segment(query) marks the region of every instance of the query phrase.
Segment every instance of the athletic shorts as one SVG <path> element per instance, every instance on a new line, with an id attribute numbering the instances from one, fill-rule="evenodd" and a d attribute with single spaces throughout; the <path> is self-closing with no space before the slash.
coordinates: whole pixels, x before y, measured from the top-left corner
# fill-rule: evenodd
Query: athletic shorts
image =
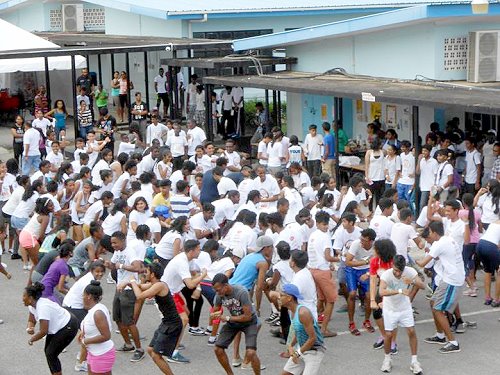
<path id="1" fill-rule="evenodd" d="M 225 349 L 227 349 L 234 339 L 234 338 L 239 332 L 243 332 L 245 335 L 245 341 L 246 349 L 257 349 L 257 343 L 258 325 L 257 321 L 256 321 L 249 324 L 227 323 L 223 325 L 220 331 L 219 336 L 215 344 L 215 346 Z"/>
<path id="2" fill-rule="evenodd" d="M 36 236 L 28 231 L 26 230 L 21 230 L 20 234 L 19 235 L 19 243 L 23 248 L 27 249 L 31 249 L 35 247 L 35 246 L 39 244 Z"/>
<path id="3" fill-rule="evenodd" d="M 387 309 L 383 309 L 383 318 L 385 330 L 390 331 L 394 331 L 398 326 L 406 328 L 412 327 L 415 325 L 413 313 L 413 309 L 409 309 L 402 311 L 394 311 Z"/>
<path id="4" fill-rule="evenodd" d="M 161 323 L 159 327 L 155 331 L 152 339 L 149 345 L 157 353 L 166 356 L 171 356 L 176 346 L 178 340 L 182 332 L 182 324 L 180 321 L 178 325 L 167 324 Z"/>
<path id="5" fill-rule="evenodd" d="M 484 267 L 484 271 L 491 274 L 495 273 L 498 270 L 500 262 L 500 253 L 497 247 L 497 245 L 489 241 L 484 240 L 480 240 L 477 246 L 476 250 L 479 257 Z"/>
<path id="6" fill-rule="evenodd" d="M 116 351 L 114 347 L 107 352 L 101 355 L 92 355 L 89 351 L 87 354 L 87 361 L 89 366 L 89 370 L 91 370 L 93 374 L 100 374 L 111 373 L 114 364 L 116 359 Z"/>
<path id="7" fill-rule="evenodd" d="M 187 313 L 187 311 L 184 298 L 183 298 L 181 293 L 175 293 L 172 295 L 175 303 L 176 309 L 179 314 L 183 313 Z"/>
<path id="8" fill-rule="evenodd" d="M 460 286 L 456 286 L 450 285 L 443 281 L 442 280 L 437 287 L 431 299 L 433 302 L 433 309 L 437 311 L 446 311 L 452 314 L 458 304 L 458 300 L 462 287 Z"/>
<path id="9" fill-rule="evenodd" d="M 135 324 L 133 317 L 134 315 L 134 309 L 136 298 L 133 290 L 124 290 L 120 292 L 118 290 L 115 294 L 113 302 L 113 320 L 118 323 L 121 323 L 126 326 L 130 326 Z"/>
<path id="10" fill-rule="evenodd" d="M 324 301 L 328 303 L 333 303 L 336 301 L 338 294 L 337 287 L 330 270 L 309 269 L 312 275 L 315 283 L 318 295 L 319 300 Z"/>
<path id="11" fill-rule="evenodd" d="M 351 267 L 346 267 L 345 270 L 346 282 L 349 292 L 357 291 L 359 287 L 365 295 L 369 290 L 369 278 L 364 281 L 360 280 L 361 276 L 367 273 L 370 269 L 355 269 Z"/>
<path id="12" fill-rule="evenodd" d="M 119 103 L 121 108 L 128 108 L 128 95 L 126 94 L 119 94 Z"/>
<path id="13" fill-rule="evenodd" d="M 339 284 L 346 284 L 346 276 L 345 271 L 346 267 L 344 262 L 342 261 L 341 261 L 338 268 L 337 269 L 337 280 Z"/>
<path id="14" fill-rule="evenodd" d="M 324 357 L 325 352 L 322 348 L 321 350 L 309 350 L 303 353 L 297 364 L 296 364 L 290 356 L 284 367 L 284 371 L 285 371 L 294 375 L 307 374 L 319 374 L 321 367 L 321 363 Z"/>
<path id="15" fill-rule="evenodd" d="M 469 275 L 472 270 L 474 270 L 475 266 L 475 259 L 477 243 L 470 243 L 468 244 L 464 244 L 463 247 L 462 257 L 463 257 L 464 264 L 466 275 Z"/>

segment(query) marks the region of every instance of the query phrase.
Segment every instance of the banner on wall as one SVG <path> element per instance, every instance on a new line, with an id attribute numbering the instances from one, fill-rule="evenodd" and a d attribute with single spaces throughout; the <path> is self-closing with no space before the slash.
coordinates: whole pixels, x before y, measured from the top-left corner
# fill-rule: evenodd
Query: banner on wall
<path id="1" fill-rule="evenodd" d="M 327 104 L 322 104 L 321 107 L 321 117 L 322 121 L 327 121 L 328 119 L 328 113 Z"/>
<path id="2" fill-rule="evenodd" d="M 390 128 L 395 129 L 397 128 L 397 112 L 396 114 L 397 107 L 394 105 L 387 105 L 386 108 L 386 117 L 385 122 L 388 129 Z"/>
<path id="3" fill-rule="evenodd" d="M 370 104 L 370 116 L 371 114 L 369 121 L 373 121 L 376 119 L 381 119 L 382 112 L 382 108 L 381 103 L 375 102 Z"/>

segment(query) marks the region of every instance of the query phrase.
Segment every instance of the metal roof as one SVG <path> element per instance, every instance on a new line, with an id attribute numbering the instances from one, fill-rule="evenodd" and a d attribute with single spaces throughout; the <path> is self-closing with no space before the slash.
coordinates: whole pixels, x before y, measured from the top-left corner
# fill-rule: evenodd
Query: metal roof
<path id="1" fill-rule="evenodd" d="M 57 49 L 39 49 L 19 51 L 19 50 L 0 52 L 0 59 L 13 58 L 78 55 L 91 55 L 100 54 L 170 50 L 170 51 L 183 50 L 194 50 L 198 49 L 209 50 L 223 50 L 227 51 L 231 49 L 231 41 L 224 40 L 206 39 L 173 38 L 165 37 L 152 37 L 113 35 L 94 33 L 45 33 L 35 33 L 35 34 L 61 47 Z"/>
<path id="2" fill-rule="evenodd" d="M 351 76 L 340 74 L 322 74 L 299 72 L 285 72 L 270 75 L 254 76 L 212 76 L 203 78 L 203 83 L 237 87 L 247 87 L 276 90 L 290 92 L 340 97 L 354 99 L 362 99 L 362 93 L 369 93 L 374 96 L 377 102 L 383 102 L 407 105 L 425 106 L 435 108 L 459 108 L 464 111 L 489 114 L 500 114 L 500 83 L 484 84 L 479 85 L 462 82 L 435 82 L 407 81 L 361 76 Z"/>
<path id="3" fill-rule="evenodd" d="M 240 67 L 255 67 L 256 65 L 265 66 L 274 66 L 280 64 L 292 65 L 297 63 L 297 58 L 293 57 L 273 57 L 259 56 L 231 55 L 233 56 L 217 57 L 193 58 L 169 58 L 161 59 L 161 64 L 164 65 L 182 67 L 190 67 L 204 69 L 216 69 Z"/>

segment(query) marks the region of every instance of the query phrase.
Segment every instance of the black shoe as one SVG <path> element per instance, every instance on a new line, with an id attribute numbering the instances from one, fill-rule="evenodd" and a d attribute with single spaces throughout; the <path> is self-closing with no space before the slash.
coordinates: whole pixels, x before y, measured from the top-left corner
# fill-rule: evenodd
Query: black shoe
<path id="1" fill-rule="evenodd" d="M 459 345 L 455 345 L 449 342 L 447 344 L 439 349 L 439 351 L 441 354 L 445 354 L 459 352 L 461 351 Z"/>
<path id="2" fill-rule="evenodd" d="M 441 338 L 440 338 L 437 336 L 431 336 L 433 337 L 426 338 L 425 337 L 424 342 L 432 344 L 438 344 L 442 345 L 446 344 L 447 341 L 445 337 Z"/>
<path id="3" fill-rule="evenodd" d="M 11 256 L 11 260 L 15 260 L 22 259 L 22 257 L 18 254 L 12 254 Z"/>
<path id="4" fill-rule="evenodd" d="M 286 345 L 287 341 L 283 338 L 282 337 L 279 341 L 280 344 L 285 345 Z"/>

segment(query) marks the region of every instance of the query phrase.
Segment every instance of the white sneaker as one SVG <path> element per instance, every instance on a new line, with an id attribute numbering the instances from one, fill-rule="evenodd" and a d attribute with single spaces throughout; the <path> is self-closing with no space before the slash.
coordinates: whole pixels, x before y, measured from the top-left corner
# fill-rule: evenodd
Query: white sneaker
<path id="1" fill-rule="evenodd" d="M 106 276 L 106 280 L 107 284 L 114 284 L 115 282 L 111 275 L 111 273 L 108 273 L 107 278 Z"/>
<path id="2" fill-rule="evenodd" d="M 384 358 L 384 359 L 383 363 L 381 367 L 381 371 L 387 373 L 391 372 L 392 368 L 392 362 L 390 358 Z"/>
<path id="3" fill-rule="evenodd" d="M 84 362 L 76 362 L 75 367 L 74 366 L 75 371 L 80 372 L 88 372 L 88 366 L 86 361 L 82 361 Z"/>
<path id="4" fill-rule="evenodd" d="M 419 362 L 415 362 L 410 365 L 410 370 L 411 370 L 413 374 L 418 375 L 423 374 L 423 371 Z"/>

